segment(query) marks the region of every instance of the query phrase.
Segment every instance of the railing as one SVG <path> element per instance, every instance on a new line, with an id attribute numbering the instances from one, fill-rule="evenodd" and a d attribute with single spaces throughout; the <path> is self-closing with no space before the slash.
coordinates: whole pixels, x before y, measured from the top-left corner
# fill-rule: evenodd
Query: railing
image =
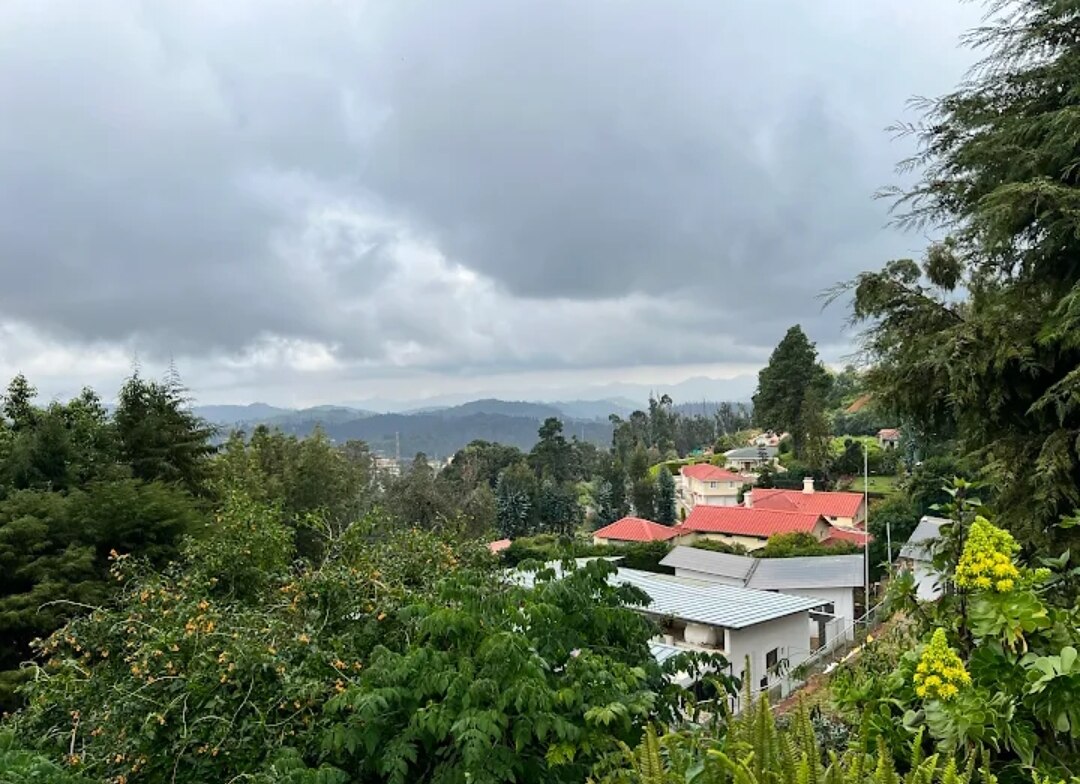
<path id="1" fill-rule="evenodd" d="M 789 677 L 792 689 L 800 687 L 812 676 L 826 671 L 833 665 L 845 660 L 860 650 L 868 634 L 880 623 L 884 602 L 880 602 L 851 623 L 832 641 L 827 643 L 811 653 L 809 657 L 791 670 Z"/>

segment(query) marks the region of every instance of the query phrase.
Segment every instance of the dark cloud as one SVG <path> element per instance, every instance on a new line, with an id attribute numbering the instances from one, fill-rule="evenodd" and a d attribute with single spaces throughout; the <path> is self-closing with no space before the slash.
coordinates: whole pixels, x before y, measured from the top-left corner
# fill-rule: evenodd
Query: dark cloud
<path id="1" fill-rule="evenodd" d="M 321 372 L 385 373 L 404 366 L 451 372 L 521 371 L 539 367 L 759 362 L 790 322 L 801 321 L 820 342 L 840 345 L 841 311 L 821 313 L 817 295 L 824 287 L 922 242 L 884 230 L 885 207 L 869 198 L 904 152 L 882 132 L 912 93 L 938 93 L 955 83 L 968 59 L 954 44 L 978 10 L 930 0 L 897 5 L 835 0 L 815 3 L 620 2 L 258 3 L 50 3 L 16 0 L 0 7 L 0 265 L 0 323 L 19 324 L 60 343 L 106 346 L 263 368 L 319 366 Z"/>

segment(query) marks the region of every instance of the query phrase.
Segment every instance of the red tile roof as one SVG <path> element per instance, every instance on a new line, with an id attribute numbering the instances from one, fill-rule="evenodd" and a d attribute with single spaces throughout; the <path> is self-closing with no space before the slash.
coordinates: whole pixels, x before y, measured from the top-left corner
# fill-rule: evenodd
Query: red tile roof
<path id="1" fill-rule="evenodd" d="M 594 532 L 595 537 L 612 540 L 638 542 L 664 541 L 679 535 L 678 529 L 636 517 L 625 517 Z"/>
<path id="2" fill-rule="evenodd" d="M 852 542 L 861 546 L 866 543 L 867 536 L 866 532 L 833 527 L 822 543 L 829 544 L 841 541 Z M 870 537 L 870 541 L 873 541 L 873 537 Z"/>
<path id="3" fill-rule="evenodd" d="M 899 429 L 893 428 L 880 429 L 877 435 L 879 439 L 883 439 L 894 440 L 899 439 L 900 435 Z"/>
<path id="4" fill-rule="evenodd" d="M 753 489 L 751 499 L 754 508 L 784 511 L 795 511 L 823 515 L 829 517 L 855 517 L 863 500 L 863 494 L 851 492 L 834 492 L 816 491 L 808 494 L 798 490 L 764 489 Z"/>
<path id="5" fill-rule="evenodd" d="M 820 514 L 802 513 L 751 508 L 736 506 L 724 507 L 704 506 L 700 505 L 693 508 L 689 515 L 680 527 L 686 531 L 705 533 L 718 533 L 759 538 L 767 538 L 773 535 L 797 532 L 811 533 L 821 519 Z"/>
<path id="6" fill-rule="evenodd" d="M 720 468 L 707 463 L 701 463 L 681 467 L 681 474 L 685 477 L 689 477 L 700 481 L 729 482 L 735 482 L 741 484 L 746 481 L 743 476 Z"/>
<path id="7" fill-rule="evenodd" d="M 492 553 L 496 553 L 506 549 L 512 544 L 512 540 L 508 539 L 500 539 L 502 540 L 491 541 L 487 546 Z"/>

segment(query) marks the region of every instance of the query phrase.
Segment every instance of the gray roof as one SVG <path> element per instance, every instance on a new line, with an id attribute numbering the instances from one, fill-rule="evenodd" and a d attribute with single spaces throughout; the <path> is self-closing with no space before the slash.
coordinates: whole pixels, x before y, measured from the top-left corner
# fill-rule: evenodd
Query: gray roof
<path id="1" fill-rule="evenodd" d="M 822 604 L 822 600 L 725 585 L 713 582 L 677 578 L 629 569 L 620 569 L 612 579 L 617 582 L 627 583 L 641 589 L 652 599 L 644 609 L 650 614 L 675 617 L 692 622 L 735 629 L 739 629 L 816 608 Z"/>
<path id="2" fill-rule="evenodd" d="M 715 582 L 682 578 L 620 567 L 617 572 L 609 577 L 609 582 L 628 584 L 643 590 L 651 600 L 642 610 L 653 615 L 673 617 L 692 622 L 735 629 L 739 629 L 812 609 L 823 605 L 823 600 L 720 584 Z M 527 587 L 534 585 L 535 573 L 515 570 L 511 574 L 511 579 Z M 545 565 L 554 568 L 557 578 L 562 576 L 561 564 L 553 562 Z"/>
<path id="3" fill-rule="evenodd" d="M 760 589 L 784 589 L 854 587 L 864 585 L 864 563 L 862 554 L 756 559 L 760 563 L 750 576 L 748 587 Z"/>
<path id="4" fill-rule="evenodd" d="M 658 563 L 663 566 L 686 569 L 730 578 L 745 582 L 759 560 L 749 557 L 713 551 L 687 546 L 677 546 Z"/>
<path id="5" fill-rule="evenodd" d="M 695 571 L 740 580 L 749 588 L 769 590 L 812 588 L 849 587 L 861 586 L 864 582 L 863 556 L 859 554 L 851 555 L 780 558 L 758 558 L 715 552 L 687 546 L 677 546 L 661 561 L 661 565 Z"/>
<path id="6" fill-rule="evenodd" d="M 949 519 L 925 516 L 920 519 L 918 524 L 905 544 L 900 551 L 899 558 L 923 561 L 931 560 L 927 544 L 940 536 L 940 525 L 951 522 Z"/>
<path id="7" fill-rule="evenodd" d="M 760 450 L 764 450 L 768 458 L 775 458 L 778 454 L 778 448 L 770 446 L 760 447 L 745 447 L 733 449 L 723 453 L 727 459 L 757 459 L 760 455 Z"/>

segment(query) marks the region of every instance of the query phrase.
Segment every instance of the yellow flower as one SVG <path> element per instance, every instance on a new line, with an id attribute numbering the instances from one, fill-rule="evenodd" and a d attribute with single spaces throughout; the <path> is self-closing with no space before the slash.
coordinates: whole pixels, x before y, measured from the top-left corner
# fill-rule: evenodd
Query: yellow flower
<path id="1" fill-rule="evenodd" d="M 960 686 L 970 684 L 970 677 L 958 654 L 948 645 L 944 629 L 938 628 L 933 634 L 930 642 L 925 648 L 916 667 L 916 671 L 913 678 L 916 694 L 921 698 L 947 701 L 958 695 Z"/>
<path id="2" fill-rule="evenodd" d="M 962 588 L 978 590 L 993 590 L 1001 594 L 1012 590 L 1020 572 L 1011 559 L 1019 547 L 1010 533 L 990 523 L 986 518 L 978 516 L 969 529 L 963 552 L 955 570 L 955 584 Z"/>

